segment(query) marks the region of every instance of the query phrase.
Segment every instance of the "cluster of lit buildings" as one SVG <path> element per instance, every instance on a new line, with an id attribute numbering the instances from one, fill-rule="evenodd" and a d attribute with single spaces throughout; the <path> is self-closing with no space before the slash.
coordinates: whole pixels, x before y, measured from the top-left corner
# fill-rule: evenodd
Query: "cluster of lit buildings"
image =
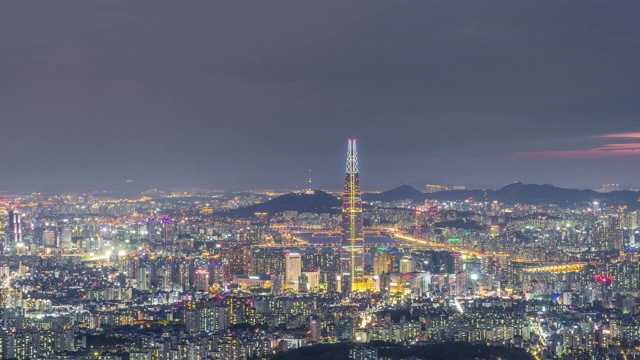
<path id="1" fill-rule="evenodd" d="M 361 195 L 356 140 L 348 142 L 347 164 L 340 211 L 330 213 L 260 212 L 249 217 L 226 216 L 226 211 L 268 200 L 273 194 L 231 194 L 203 191 L 150 191 L 135 199 L 123 199 L 111 194 L 56 196 L 40 194 L 0 203 L 3 237 L 0 259 L 0 339 L 3 359 L 190 359 L 242 360 L 268 357 L 290 349 L 322 343 L 356 342 L 350 353 L 353 359 L 377 359 L 377 348 L 366 345 L 374 340 L 407 345 L 458 342 L 524 348 L 539 357 L 618 354 L 631 352 L 640 333 L 639 291 L 640 287 L 638 212 L 594 203 L 569 209 L 551 205 L 513 205 L 475 200 L 378 203 L 365 204 Z M 366 240 L 370 232 L 383 239 L 384 244 Z M 329 241 L 311 241 L 316 234 L 325 233 Z M 313 197 L 313 190 L 300 195 Z"/>

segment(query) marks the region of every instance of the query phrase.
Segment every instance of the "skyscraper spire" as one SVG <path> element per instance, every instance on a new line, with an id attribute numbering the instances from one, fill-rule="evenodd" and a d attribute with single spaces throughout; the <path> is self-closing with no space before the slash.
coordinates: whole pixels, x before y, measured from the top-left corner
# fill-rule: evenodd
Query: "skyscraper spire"
<path id="1" fill-rule="evenodd" d="M 343 276 L 349 278 L 348 282 L 350 291 L 362 290 L 364 283 L 364 246 L 362 204 L 360 188 L 356 139 L 348 139 L 348 150 L 344 191 L 342 195 L 343 201 L 341 229 L 342 231 L 342 244 L 341 267 Z"/>

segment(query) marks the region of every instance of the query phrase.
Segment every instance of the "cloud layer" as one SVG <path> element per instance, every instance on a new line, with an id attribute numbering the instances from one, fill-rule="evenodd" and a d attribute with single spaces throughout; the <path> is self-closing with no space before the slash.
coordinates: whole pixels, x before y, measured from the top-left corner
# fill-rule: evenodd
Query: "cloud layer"
<path id="1" fill-rule="evenodd" d="M 631 132 L 629 133 L 618 133 L 598 135 L 583 140 L 587 142 L 591 140 L 610 139 L 638 139 L 637 143 L 603 143 L 591 148 L 576 150 L 538 151 L 528 152 L 522 152 L 514 154 L 515 158 L 528 159 L 592 159 L 608 157 L 617 157 L 640 156 L 640 132 Z"/>

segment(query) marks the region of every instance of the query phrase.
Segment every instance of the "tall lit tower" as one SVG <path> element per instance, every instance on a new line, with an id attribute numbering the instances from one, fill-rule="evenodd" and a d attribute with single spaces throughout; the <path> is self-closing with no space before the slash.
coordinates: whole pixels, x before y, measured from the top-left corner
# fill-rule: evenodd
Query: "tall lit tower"
<path id="1" fill-rule="evenodd" d="M 312 194 L 314 193 L 312 188 L 312 184 L 311 169 L 309 171 L 309 175 L 308 179 L 307 186 L 306 194 Z"/>
<path id="2" fill-rule="evenodd" d="M 348 139 L 348 152 L 346 168 L 346 175 L 344 189 L 342 196 L 343 200 L 341 229 L 342 231 L 342 240 L 341 268 L 343 276 L 348 276 L 349 290 L 351 291 L 362 290 L 364 286 L 364 246 L 362 204 L 360 188 L 356 139 Z"/>

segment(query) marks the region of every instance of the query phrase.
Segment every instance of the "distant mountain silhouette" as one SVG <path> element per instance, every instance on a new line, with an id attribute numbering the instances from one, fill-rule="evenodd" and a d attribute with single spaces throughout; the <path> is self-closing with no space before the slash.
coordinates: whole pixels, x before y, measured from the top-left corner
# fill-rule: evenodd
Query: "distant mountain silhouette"
<path id="1" fill-rule="evenodd" d="M 542 204 L 553 204 L 561 206 L 588 206 L 594 201 L 599 201 L 601 205 L 610 206 L 625 205 L 634 210 L 640 208 L 639 198 L 640 192 L 626 191 L 618 191 L 607 193 L 599 193 L 592 190 L 583 190 L 559 188 L 548 184 L 539 185 L 516 182 L 497 190 L 456 190 L 431 193 L 423 193 L 410 186 L 405 185 L 380 193 L 363 193 L 363 200 L 369 203 L 380 201 L 388 203 L 409 200 L 414 203 L 421 204 L 427 199 L 446 201 L 466 200 L 472 198 L 477 202 L 496 201 L 510 205 L 521 204 L 537 205 Z M 341 201 L 335 197 L 323 191 L 316 191 L 312 194 L 292 193 L 280 196 L 265 202 L 242 208 L 214 213 L 218 216 L 239 217 L 252 217 L 256 213 L 263 212 L 271 215 L 286 211 L 339 214 L 341 210 Z M 367 204 L 364 209 L 371 208 Z"/>
<path id="2" fill-rule="evenodd" d="M 423 203 L 425 199 L 440 200 L 465 200 L 473 197 L 475 201 L 497 201 L 511 205 L 520 204 L 536 205 L 541 204 L 554 204 L 562 206 L 587 205 L 597 200 L 604 205 L 610 206 L 625 205 L 635 210 L 640 207 L 638 202 L 640 193 L 626 190 L 607 193 L 601 193 L 590 190 L 583 190 L 559 188 L 548 184 L 539 185 L 516 182 L 496 190 L 456 190 L 431 193 L 423 193 L 411 187 L 406 185 L 384 192 L 376 194 L 372 193 L 364 194 L 363 199 L 369 202 L 379 201 L 388 202 L 410 200 L 416 203 Z"/>
<path id="3" fill-rule="evenodd" d="M 427 194 L 423 193 L 411 186 L 407 185 L 403 185 L 401 186 L 384 192 L 378 193 L 367 193 L 363 194 L 363 200 L 370 202 L 374 202 L 378 201 L 383 202 L 390 202 L 407 200 L 411 200 L 415 202 L 420 202 L 425 200 Z"/>
<path id="4" fill-rule="evenodd" d="M 286 211 L 291 211 L 315 213 L 339 213 L 341 210 L 341 201 L 326 192 L 316 190 L 313 194 L 295 193 L 291 193 L 280 196 L 265 202 L 237 209 L 218 212 L 214 214 L 218 216 L 241 217 L 250 217 L 257 213 L 267 213 L 270 215 Z"/>

